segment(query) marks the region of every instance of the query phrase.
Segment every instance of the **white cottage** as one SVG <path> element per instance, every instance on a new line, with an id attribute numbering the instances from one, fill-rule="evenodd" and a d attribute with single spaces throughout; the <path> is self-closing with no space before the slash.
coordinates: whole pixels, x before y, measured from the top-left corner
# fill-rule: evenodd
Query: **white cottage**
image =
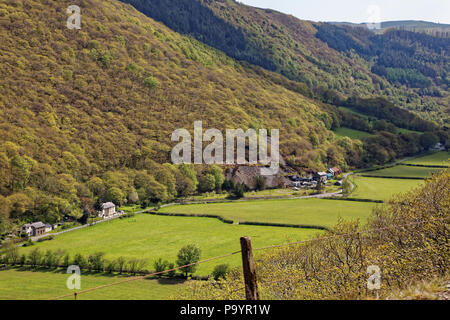
<path id="1" fill-rule="evenodd" d="M 99 216 L 104 218 L 108 218 L 113 216 L 116 212 L 116 208 L 115 204 L 111 202 L 107 202 L 102 204 L 102 210 Z"/>

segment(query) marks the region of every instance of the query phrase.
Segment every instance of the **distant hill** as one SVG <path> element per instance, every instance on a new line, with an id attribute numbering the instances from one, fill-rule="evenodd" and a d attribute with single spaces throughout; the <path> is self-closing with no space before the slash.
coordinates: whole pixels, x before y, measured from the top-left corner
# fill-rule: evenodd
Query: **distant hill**
<path id="1" fill-rule="evenodd" d="M 450 38 L 437 38 L 401 30 L 393 30 L 377 35 L 364 28 L 352 28 L 347 26 L 306 21 L 269 9 L 254 8 L 231 0 L 121 0 L 131 4 L 141 12 L 163 23 L 178 32 L 190 35 L 238 60 L 243 60 L 281 74 L 292 80 L 303 83 L 308 87 L 312 96 L 329 103 L 337 103 L 341 100 L 353 96 L 367 97 L 382 96 L 399 106 L 421 114 L 423 118 L 431 119 L 440 123 L 448 123 L 448 116 L 445 111 L 450 82 L 449 72 L 450 60 L 449 56 Z M 393 26 L 403 24 L 387 23 Z"/>
<path id="2" fill-rule="evenodd" d="M 429 34 L 440 37 L 450 37 L 450 24 L 444 24 L 424 21 L 410 20 L 404 20 L 402 21 L 385 21 L 378 24 L 366 23 L 362 23 L 358 24 L 345 22 L 329 22 L 330 24 L 342 26 L 342 25 L 356 27 L 364 27 L 368 25 L 375 28 L 373 31 L 379 32 L 383 32 L 391 28 L 409 31 L 414 32 L 420 32 Z"/>

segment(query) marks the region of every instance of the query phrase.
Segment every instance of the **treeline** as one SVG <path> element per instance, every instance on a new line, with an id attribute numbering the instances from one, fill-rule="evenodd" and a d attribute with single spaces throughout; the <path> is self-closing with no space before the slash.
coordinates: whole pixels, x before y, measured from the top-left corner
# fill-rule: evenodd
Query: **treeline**
<path id="1" fill-rule="evenodd" d="M 34 222 L 39 220 L 48 223 L 55 223 L 65 219 L 78 220 L 86 224 L 89 217 L 97 215 L 97 211 L 101 209 L 101 204 L 110 201 L 119 206 L 126 204 L 138 204 L 144 208 L 152 204 L 164 203 L 174 199 L 187 197 L 197 193 L 202 193 L 214 191 L 221 192 L 225 180 L 222 168 L 214 165 L 210 166 L 196 166 L 184 164 L 178 166 L 170 164 L 159 164 L 151 160 L 147 160 L 136 169 L 124 168 L 88 178 L 85 182 L 78 181 L 70 174 L 58 174 L 48 165 L 36 163 L 26 156 L 17 155 L 7 158 L 7 169 L 3 173 L 0 185 L 7 196 L 0 196 L 0 207 L 2 226 L 5 230 L 8 225 L 7 221 L 16 222 Z"/>
<path id="2" fill-rule="evenodd" d="M 177 273 L 176 267 L 183 267 L 178 270 L 187 278 L 190 274 L 191 276 L 197 271 L 197 264 L 201 257 L 201 249 L 195 245 L 189 244 L 181 248 L 178 253 L 176 263 L 171 263 L 161 258 L 157 259 L 153 262 L 153 270 L 148 270 L 148 263 L 146 259 L 127 259 L 121 256 L 115 259 L 111 260 L 106 259 L 104 252 L 98 252 L 87 255 L 83 255 L 78 253 L 72 256 L 63 249 L 41 251 L 39 248 L 35 248 L 28 253 L 21 254 L 18 247 L 12 243 L 8 243 L 3 245 L 0 252 L 0 264 L 15 267 L 27 267 L 32 269 L 43 268 L 51 269 L 64 268 L 71 266 L 76 266 L 80 268 L 80 271 L 92 273 L 104 273 L 132 274 L 130 275 L 142 274 L 159 273 L 158 276 L 175 277 Z M 222 273 L 216 270 L 213 273 L 214 276 L 220 276 L 229 269 L 222 266 L 217 269 L 222 269 Z"/>

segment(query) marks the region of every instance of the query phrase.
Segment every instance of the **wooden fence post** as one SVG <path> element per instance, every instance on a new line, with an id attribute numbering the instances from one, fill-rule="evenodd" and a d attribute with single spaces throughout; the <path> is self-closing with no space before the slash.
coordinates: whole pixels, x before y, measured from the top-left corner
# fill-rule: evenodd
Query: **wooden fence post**
<path id="1" fill-rule="evenodd" d="M 257 282 L 255 266 L 253 258 L 252 250 L 251 241 L 250 237 L 241 237 L 240 239 L 242 256 L 243 264 L 243 268 L 245 283 L 245 291 L 247 300 L 259 300 L 259 295 L 257 286 Z"/>

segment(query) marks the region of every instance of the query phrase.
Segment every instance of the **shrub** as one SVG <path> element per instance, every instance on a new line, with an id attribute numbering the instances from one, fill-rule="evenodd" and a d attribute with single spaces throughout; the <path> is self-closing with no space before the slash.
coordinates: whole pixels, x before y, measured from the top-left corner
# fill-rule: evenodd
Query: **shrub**
<path id="1" fill-rule="evenodd" d="M 168 261 L 164 260 L 161 258 L 160 258 L 154 262 L 154 266 L 155 272 L 161 272 L 165 270 L 167 270 L 169 263 Z"/>
<path id="2" fill-rule="evenodd" d="M 225 278 L 230 269 L 229 265 L 227 264 L 220 264 L 215 267 L 212 273 L 213 276 L 216 281 L 220 279 L 221 278 Z"/>

